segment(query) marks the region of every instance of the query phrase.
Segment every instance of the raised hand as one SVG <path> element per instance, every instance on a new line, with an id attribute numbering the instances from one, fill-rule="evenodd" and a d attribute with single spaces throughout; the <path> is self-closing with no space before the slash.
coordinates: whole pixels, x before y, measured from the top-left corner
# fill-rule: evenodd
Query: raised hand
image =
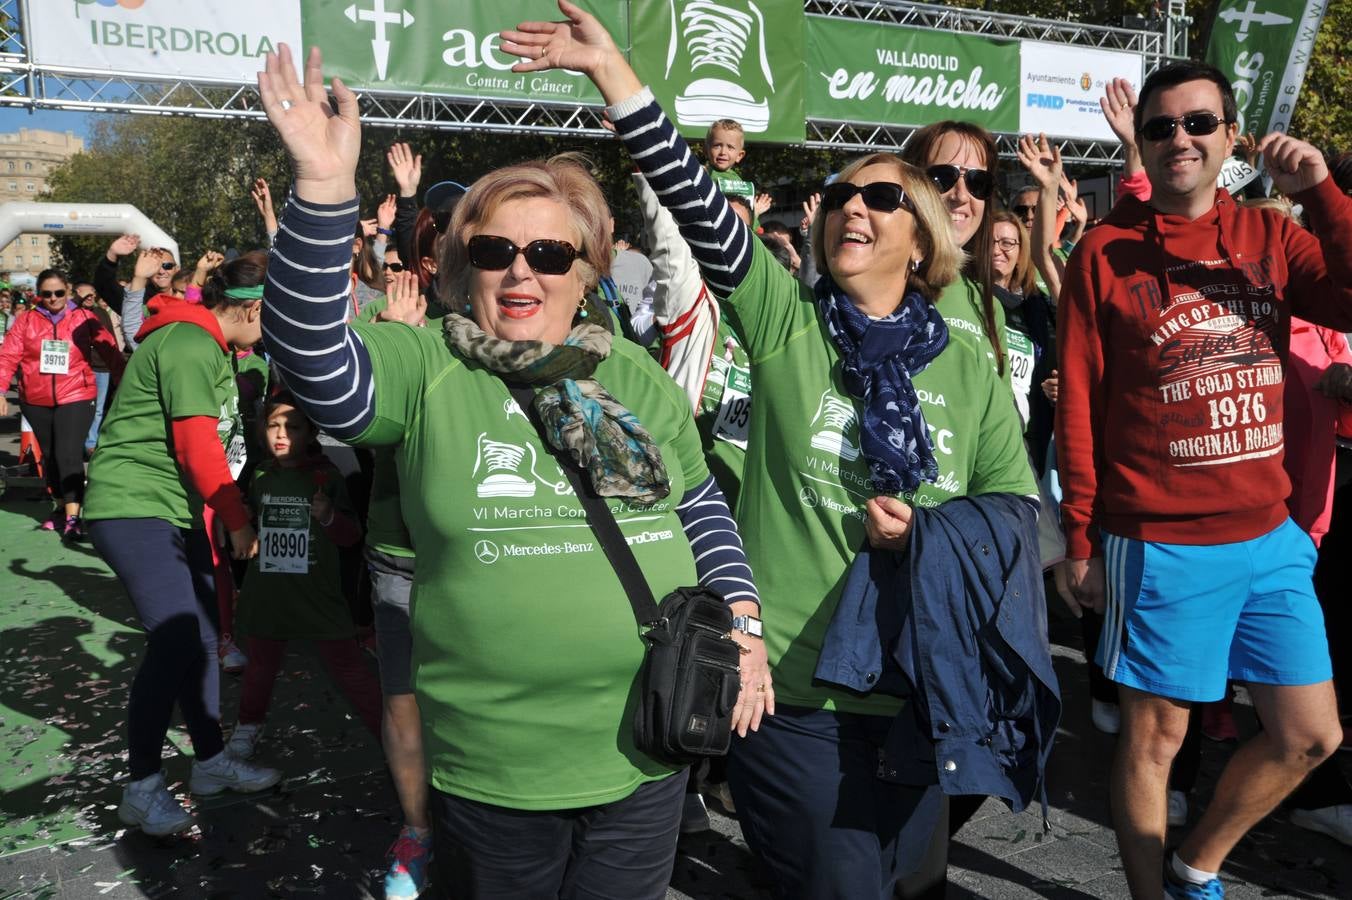
<path id="1" fill-rule="evenodd" d="M 140 251 L 136 260 L 133 272 L 133 279 L 148 279 L 159 271 L 162 260 L 161 251 L 153 248 Z"/>
<path id="2" fill-rule="evenodd" d="M 1259 143 L 1257 149 L 1262 153 L 1265 167 L 1276 188 L 1288 197 L 1295 193 L 1312 188 L 1328 177 L 1329 173 L 1322 153 L 1308 143 L 1279 132 L 1267 134 Z"/>
<path id="3" fill-rule="evenodd" d="M 1017 150 L 1019 161 L 1042 190 L 1056 191 L 1062 172 L 1062 162 L 1059 148 L 1049 142 L 1045 134 L 1039 134 L 1036 138 L 1028 134 L 1020 137 Z"/>
<path id="4" fill-rule="evenodd" d="M 323 84 L 322 57 L 318 48 L 312 48 L 306 60 L 303 86 L 298 78 L 289 46 L 282 42 L 277 52 L 266 54 L 266 69 L 258 75 L 259 94 L 269 119 L 287 150 L 295 176 L 295 193 L 301 199 L 319 203 L 340 203 L 352 199 L 356 195 L 355 174 L 360 148 L 360 129 L 357 96 L 336 77 L 332 82 L 333 96 L 337 104 L 337 112 L 331 105 Z"/>
<path id="5" fill-rule="evenodd" d="M 427 302 L 420 292 L 417 277 L 412 271 L 406 270 L 393 275 L 393 279 L 387 287 L 387 307 L 376 315 L 377 321 L 401 322 L 416 327 L 424 324 Z"/>
<path id="6" fill-rule="evenodd" d="M 609 34 L 596 18 L 567 0 L 558 0 L 558 8 L 566 20 L 561 22 L 523 21 L 515 30 L 504 30 L 501 34 L 503 52 L 522 57 L 525 61 L 512 66 L 512 72 L 525 73 L 558 69 L 568 69 L 586 74 L 600 90 L 607 104 L 613 104 L 629 97 L 641 90 L 642 85 Z"/>
<path id="7" fill-rule="evenodd" d="M 769 211 L 773 205 L 773 198 L 767 193 L 761 193 L 754 198 L 753 209 L 757 216 L 761 215 Z"/>
<path id="8" fill-rule="evenodd" d="M 399 188 L 400 196 L 407 197 L 415 197 L 421 178 L 422 156 L 414 154 L 407 143 L 400 142 L 392 145 L 387 154 L 387 162 L 391 169 Z"/>
<path id="9" fill-rule="evenodd" d="M 132 253 L 139 247 L 141 239 L 139 235 L 131 234 L 124 234 L 112 241 L 107 251 L 107 258 L 115 262 L 121 257 Z"/>
<path id="10" fill-rule="evenodd" d="M 813 193 L 809 197 L 802 205 L 802 209 L 804 214 L 799 224 L 800 232 L 805 234 L 809 231 L 814 220 L 822 198 L 821 193 Z"/>
<path id="11" fill-rule="evenodd" d="M 1079 197 L 1077 180 L 1068 178 L 1062 173 L 1060 179 L 1060 189 L 1063 196 L 1065 205 L 1072 219 L 1080 223 L 1086 222 L 1088 217 L 1087 206 L 1083 199 Z"/>
<path id="12" fill-rule="evenodd" d="M 203 286 L 209 274 L 225 262 L 223 254 L 212 250 L 207 250 L 196 264 L 191 283 L 199 287 Z"/>
<path id="13" fill-rule="evenodd" d="M 1100 106 L 1108 125 L 1120 142 L 1125 145 L 1135 146 L 1135 136 L 1134 111 L 1137 104 L 1137 96 L 1130 82 L 1124 78 L 1113 78 L 1105 86 L 1104 96 L 1100 100 Z"/>
<path id="14" fill-rule="evenodd" d="M 393 194 L 388 194 L 377 209 L 376 222 L 378 229 L 391 230 L 396 215 L 397 205 L 397 197 Z"/>
<path id="15" fill-rule="evenodd" d="M 359 220 L 363 235 L 369 239 L 374 238 L 377 232 L 377 219 L 373 218 Z"/>

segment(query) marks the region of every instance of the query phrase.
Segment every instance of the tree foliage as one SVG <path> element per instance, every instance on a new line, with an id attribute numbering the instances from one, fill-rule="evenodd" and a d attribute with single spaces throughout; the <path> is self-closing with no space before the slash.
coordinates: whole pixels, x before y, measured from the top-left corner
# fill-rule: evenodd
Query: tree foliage
<path id="1" fill-rule="evenodd" d="M 1314 144 L 1327 152 L 1336 153 L 1352 149 L 1352 0 L 1330 0 L 1316 43 L 1313 57 L 1295 111 L 1291 130 L 1293 134 Z"/>

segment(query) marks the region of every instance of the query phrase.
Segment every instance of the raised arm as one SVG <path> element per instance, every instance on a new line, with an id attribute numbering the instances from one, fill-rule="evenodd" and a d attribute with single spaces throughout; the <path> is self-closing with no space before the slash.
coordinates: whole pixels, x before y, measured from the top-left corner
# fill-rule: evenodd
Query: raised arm
<path id="1" fill-rule="evenodd" d="M 1035 138 L 1031 135 L 1024 135 L 1019 139 L 1018 154 L 1020 162 L 1038 184 L 1039 194 L 1030 241 L 1033 264 L 1042 276 L 1053 302 L 1059 297 L 1064 269 L 1064 265 L 1051 250 L 1059 242 L 1056 228 L 1058 187 L 1062 174 L 1062 164 L 1059 149 L 1049 142 L 1044 134 Z"/>
<path id="2" fill-rule="evenodd" d="M 297 78 L 289 47 L 282 43 L 277 53 L 268 53 L 265 71 L 259 74 L 259 90 L 266 112 L 290 156 L 296 179 L 270 257 L 264 295 L 263 330 L 269 352 L 300 405 L 319 426 L 335 437 L 350 439 L 364 432 L 374 419 L 374 388 L 368 351 L 346 324 L 352 237 L 359 210 L 354 179 L 361 139 L 356 97 L 338 78 L 333 80 L 334 110 L 324 89 L 319 50 L 312 49 L 306 61 L 303 87 Z"/>
<path id="3" fill-rule="evenodd" d="M 566 0 L 558 0 L 565 22 L 524 22 L 515 30 L 502 31 L 502 51 L 525 58 L 512 69 L 516 72 L 532 72 L 553 69 L 569 69 L 589 75 L 608 105 L 607 113 L 636 164 L 665 207 L 671 212 L 693 253 L 708 287 L 722 298 L 732 293 L 750 270 L 753 241 L 750 230 L 737 217 L 657 103 L 650 90 L 643 86 L 605 29 L 594 17 Z"/>

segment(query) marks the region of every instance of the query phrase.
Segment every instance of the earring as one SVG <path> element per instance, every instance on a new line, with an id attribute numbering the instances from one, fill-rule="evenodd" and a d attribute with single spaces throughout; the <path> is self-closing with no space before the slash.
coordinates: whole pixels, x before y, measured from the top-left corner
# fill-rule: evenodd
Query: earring
<path id="1" fill-rule="evenodd" d="M 922 261 L 918 259 L 913 259 L 911 263 L 911 272 L 914 273 L 918 272 L 918 269 Z"/>
<path id="2" fill-rule="evenodd" d="M 587 304 L 585 296 L 580 298 L 578 304 L 578 317 L 582 319 L 588 318 Z"/>
<path id="3" fill-rule="evenodd" d="M 469 315 L 472 311 L 472 307 L 471 303 L 467 302 L 463 305 L 463 311 L 465 315 Z"/>

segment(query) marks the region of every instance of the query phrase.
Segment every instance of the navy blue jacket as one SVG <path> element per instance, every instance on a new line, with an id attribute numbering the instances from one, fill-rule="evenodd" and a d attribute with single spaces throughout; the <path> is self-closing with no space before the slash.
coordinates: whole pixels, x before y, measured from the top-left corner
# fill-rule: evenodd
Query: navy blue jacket
<path id="1" fill-rule="evenodd" d="M 936 508 L 915 508 L 907 554 L 864 548 L 855 559 L 823 645 L 814 677 L 867 694 L 875 690 L 912 697 L 896 721 L 879 767 L 880 776 L 913 783 L 938 783 L 947 795 L 999 795 L 1019 812 L 1038 794 L 1060 716 L 1059 686 L 1051 663 L 1034 508 L 1027 500 L 1007 493 L 950 499 Z"/>

